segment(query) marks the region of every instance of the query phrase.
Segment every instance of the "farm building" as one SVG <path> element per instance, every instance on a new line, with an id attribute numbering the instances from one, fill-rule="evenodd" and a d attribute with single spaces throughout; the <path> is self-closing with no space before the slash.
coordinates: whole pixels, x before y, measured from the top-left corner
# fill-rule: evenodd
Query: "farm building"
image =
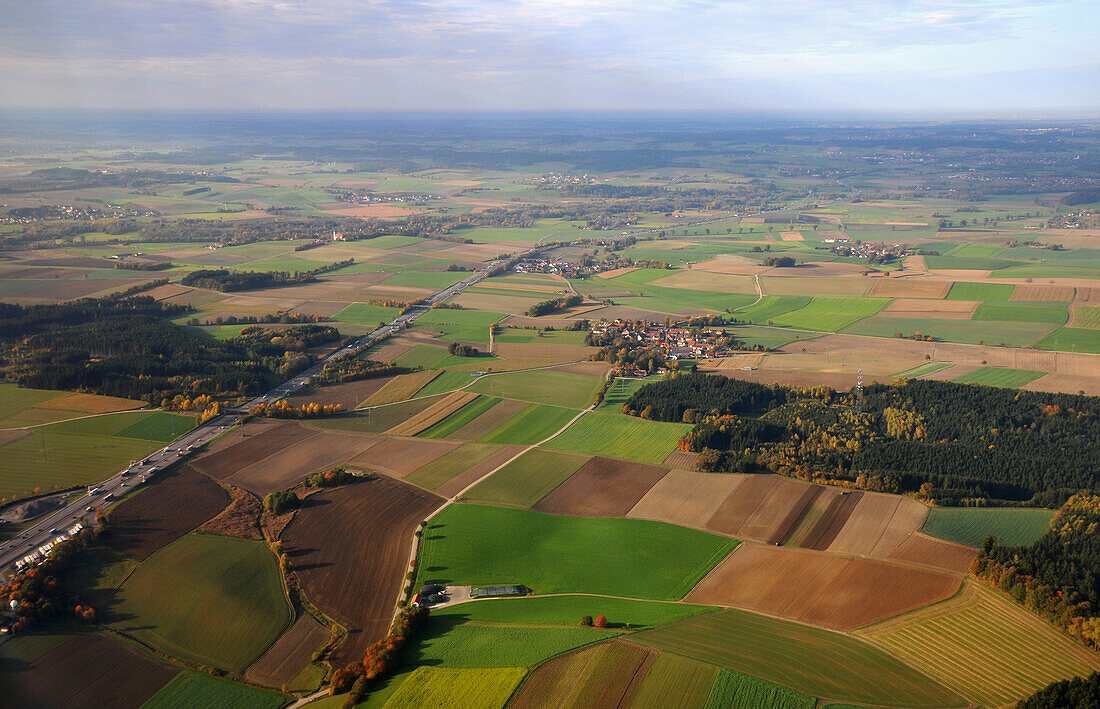
<path id="1" fill-rule="evenodd" d="M 470 590 L 470 598 L 495 598 L 513 596 L 522 596 L 530 592 L 525 586 L 519 585 L 507 585 L 503 586 L 480 587 Z"/>

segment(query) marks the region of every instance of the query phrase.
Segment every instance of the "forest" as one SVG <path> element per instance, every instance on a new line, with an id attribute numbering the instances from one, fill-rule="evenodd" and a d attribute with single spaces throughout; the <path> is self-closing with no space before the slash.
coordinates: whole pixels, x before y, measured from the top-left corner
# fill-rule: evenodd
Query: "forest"
<path id="1" fill-rule="evenodd" d="M 314 359 L 306 350 L 341 338 L 337 328 L 313 324 L 277 328 L 247 327 L 236 337 L 219 341 L 192 334 L 167 319 L 189 311 L 186 306 L 161 304 L 147 295 L 126 298 L 82 299 L 61 304 L 23 306 L 0 303 L 0 374 L 27 387 L 84 391 L 156 402 L 182 394 L 189 396 L 206 394 L 221 400 L 258 393 L 308 367 Z"/>
<path id="2" fill-rule="evenodd" d="M 1086 678 L 1078 677 L 1067 680 L 1058 681 L 1040 690 L 1030 697 L 1018 703 L 1015 709 L 1100 709 L 1100 673 L 1093 673 Z"/>
<path id="3" fill-rule="evenodd" d="M 316 282 L 318 275 L 340 269 L 353 264 L 355 259 L 349 259 L 301 272 L 273 271 L 233 271 L 226 269 L 201 269 L 186 274 L 181 280 L 181 285 L 190 286 L 223 292 L 230 292 L 260 289 Z"/>
<path id="4" fill-rule="evenodd" d="M 680 441 L 682 449 L 708 453 L 699 459 L 711 470 L 743 471 L 753 469 L 892 492 L 923 490 L 941 504 L 984 504 L 992 500 L 1017 504 L 1058 505 L 1079 489 L 1097 490 L 1096 460 L 1100 460 L 1100 397 L 1011 390 L 947 382 L 910 380 L 898 385 L 873 385 L 865 389 L 862 403 L 853 394 L 837 394 L 825 388 L 809 390 L 755 384 L 692 373 L 642 387 L 624 404 L 623 412 L 657 420 L 695 423 L 695 428 Z"/>
<path id="5" fill-rule="evenodd" d="M 1100 649 L 1100 527 L 1100 496 L 1083 492 L 1071 497 L 1061 508 L 1051 522 L 1051 530 L 1030 547 L 1002 546 L 992 537 L 987 539 L 971 568 L 972 574 L 981 581 L 1004 591 L 1015 600 L 1059 625 L 1094 649 Z"/>

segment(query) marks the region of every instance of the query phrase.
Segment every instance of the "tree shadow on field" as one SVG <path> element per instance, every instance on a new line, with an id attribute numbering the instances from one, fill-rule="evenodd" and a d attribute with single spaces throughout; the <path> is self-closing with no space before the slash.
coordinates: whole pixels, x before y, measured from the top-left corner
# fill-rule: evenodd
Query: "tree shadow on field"
<path id="1" fill-rule="evenodd" d="M 401 656 L 401 667 L 414 667 L 423 665 L 432 666 L 442 665 L 443 660 L 439 658 L 425 658 L 423 649 L 426 644 L 441 637 L 461 625 L 469 621 L 469 616 L 464 614 L 441 616 L 430 616 L 427 623 L 415 633 L 412 640 L 403 650 Z"/>
<path id="2" fill-rule="evenodd" d="M 319 494 L 313 494 L 301 500 L 299 504 L 299 509 L 310 509 L 324 506 L 332 504 L 332 500 L 324 498 Z"/>

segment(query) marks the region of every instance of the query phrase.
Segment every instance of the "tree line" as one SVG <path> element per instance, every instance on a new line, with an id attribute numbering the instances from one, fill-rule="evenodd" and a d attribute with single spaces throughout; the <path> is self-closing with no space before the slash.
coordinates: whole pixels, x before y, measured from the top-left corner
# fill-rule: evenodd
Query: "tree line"
<path id="1" fill-rule="evenodd" d="M 228 269 L 201 269 L 186 274 L 181 280 L 181 285 L 225 292 L 233 292 L 287 286 L 316 282 L 319 275 L 352 265 L 355 259 L 351 258 L 302 272 L 275 271 L 232 271 Z"/>

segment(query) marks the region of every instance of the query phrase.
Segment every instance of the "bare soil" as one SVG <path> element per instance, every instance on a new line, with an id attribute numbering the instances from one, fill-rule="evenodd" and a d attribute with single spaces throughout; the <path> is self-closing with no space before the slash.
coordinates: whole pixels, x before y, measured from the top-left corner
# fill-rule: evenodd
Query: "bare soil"
<path id="1" fill-rule="evenodd" d="M 533 506 L 534 510 L 550 513 L 597 517 L 624 517 L 650 489 L 669 472 L 668 468 L 596 456 L 587 462 L 563 483 Z"/>
<path id="2" fill-rule="evenodd" d="M 245 678 L 259 684 L 274 687 L 280 687 L 294 678 L 310 660 L 313 653 L 325 645 L 330 637 L 330 631 L 313 620 L 310 616 L 303 614 L 295 622 L 245 673 Z"/>

